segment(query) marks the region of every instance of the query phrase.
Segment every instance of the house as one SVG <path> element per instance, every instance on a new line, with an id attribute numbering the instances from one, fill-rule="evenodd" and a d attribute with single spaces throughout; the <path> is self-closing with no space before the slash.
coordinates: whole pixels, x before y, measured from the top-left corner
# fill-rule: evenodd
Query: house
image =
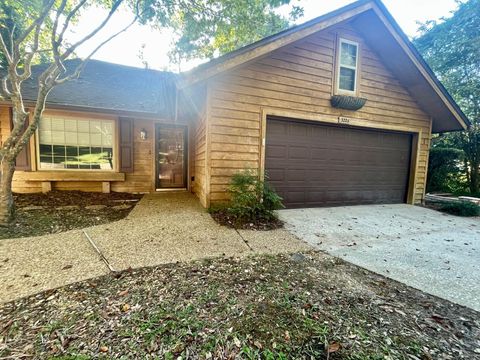
<path id="1" fill-rule="evenodd" d="M 14 192 L 36 192 L 54 189 L 100 191 L 150 192 L 186 188 L 196 194 L 204 207 L 228 199 L 227 187 L 232 175 L 244 169 L 253 169 L 268 180 L 282 196 L 287 207 L 298 207 L 384 203 L 420 203 L 424 196 L 431 133 L 464 130 L 470 123 L 379 0 L 361 0 L 335 11 L 284 31 L 218 58 L 180 75 L 117 65 L 91 60 L 78 80 L 61 85 L 53 91 L 36 135 L 18 159 L 14 182 Z M 10 131 L 11 123 L 8 106 L 0 107 L 1 133 L 3 137 Z M 25 99 L 34 99 L 35 84 L 31 82 L 25 88 Z"/>

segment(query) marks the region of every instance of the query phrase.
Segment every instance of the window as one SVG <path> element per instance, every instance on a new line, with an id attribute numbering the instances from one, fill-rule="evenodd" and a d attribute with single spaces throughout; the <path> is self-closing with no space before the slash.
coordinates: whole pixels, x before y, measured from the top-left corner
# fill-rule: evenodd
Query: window
<path id="1" fill-rule="evenodd" d="M 113 170 L 114 121 L 110 120 L 82 119 L 68 117 L 44 116 L 40 121 L 38 133 L 39 145 L 38 151 L 39 155 L 39 168 L 43 170 L 84 169 L 87 170 Z"/>
<path id="2" fill-rule="evenodd" d="M 356 92 L 357 86 L 358 55 L 358 44 L 344 39 L 340 39 L 339 44 L 338 72 L 337 85 L 337 89 L 341 92 L 347 92 L 352 93 Z"/>

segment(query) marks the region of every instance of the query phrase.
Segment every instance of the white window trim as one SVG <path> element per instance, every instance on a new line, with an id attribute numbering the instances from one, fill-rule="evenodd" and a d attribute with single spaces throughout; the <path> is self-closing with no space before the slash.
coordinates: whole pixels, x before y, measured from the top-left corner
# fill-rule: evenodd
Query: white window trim
<path id="1" fill-rule="evenodd" d="M 113 141 L 112 148 L 113 152 L 112 157 L 112 169 L 49 169 L 41 168 L 40 163 L 40 146 L 39 125 L 35 132 L 35 147 L 36 157 L 35 155 L 36 163 L 35 165 L 36 171 L 45 172 L 92 172 L 96 173 L 107 172 L 118 172 L 117 166 L 118 148 L 117 146 L 118 142 L 117 119 L 112 119 L 98 118 L 98 120 L 106 120 L 113 122 Z M 48 114 L 47 116 L 53 117 L 72 118 L 79 120 L 83 120 L 87 121 L 92 120 L 97 120 L 97 119 L 93 117 L 89 117 L 65 115 Z"/>
<path id="2" fill-rule="evenodd" d="M 338 94 L 356 95 L 358 88 L 359 59 L 360 55 L 360 44 L 354 41 L 349 40 L 339 37 L 337 44 L 337 67 L 336 65 L 335 93 Z M 357 50 L 355 67 L 347 65 L 341 65 L 341 53 L 342 43 L 350 44 L 355 45 Z M 349 90 L 340 89 L 340 71 L 341 67 L 347 68 L 355 71 L 354 91 Z"/>

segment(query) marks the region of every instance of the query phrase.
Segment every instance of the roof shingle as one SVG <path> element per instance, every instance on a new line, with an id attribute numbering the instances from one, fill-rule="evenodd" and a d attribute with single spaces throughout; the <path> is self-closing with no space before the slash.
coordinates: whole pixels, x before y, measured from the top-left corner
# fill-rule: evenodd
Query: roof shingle
<path id="1" fill-rule="evenodd" d="M 173 114 L 175 102 L 176 86 L 176 74 L 172 73 L 121 65 L 95 60 L 88 60 L 78 79 L 68 81 L 53 88 L 47 99 L 47 105 L 67 106 L 105 110 L 123 111 L 145 113 L 166 116 Z M 37 78 L 49 64 L 44 64 L 32 67 L 32 76 L 23 85 L 22 92 L 25 100 L 35 101 L 37 97 Z M 72 73 L 81 60 L 76 58 L 65 62 L 68 73 Z"/>

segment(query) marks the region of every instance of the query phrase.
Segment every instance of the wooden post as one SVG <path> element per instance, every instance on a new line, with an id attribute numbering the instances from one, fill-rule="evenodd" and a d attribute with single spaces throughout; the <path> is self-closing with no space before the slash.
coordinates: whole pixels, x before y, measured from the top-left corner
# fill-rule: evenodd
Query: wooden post
<path id="1" fill-rule="evenodd" d="M 50 181 L 44 181 L 40 184 L 42 184 L 42 193 L 46 193 L 51 191 L 52 190 L 52 186 Z"/>
<path id="2" fill-rule="evenodd" d="M 102 193 L 110 193 L 110 182 L 108 181 L 104 182 L 102 182 Z"/>

